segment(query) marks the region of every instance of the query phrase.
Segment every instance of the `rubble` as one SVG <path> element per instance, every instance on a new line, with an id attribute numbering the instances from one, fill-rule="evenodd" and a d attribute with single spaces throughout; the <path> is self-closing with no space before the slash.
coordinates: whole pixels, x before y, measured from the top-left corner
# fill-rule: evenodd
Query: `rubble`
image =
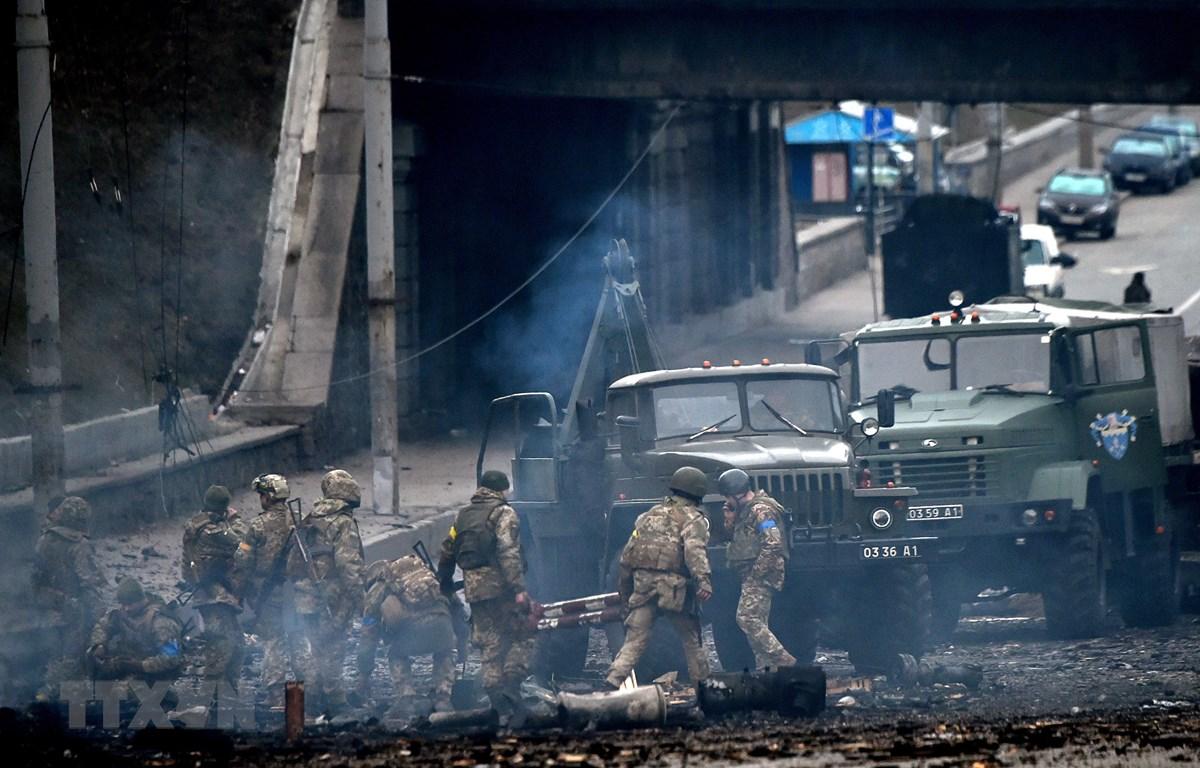
<path id="1" fill-rule="evenodd" d="M 697 691 L 698 704 L 706 715 L 713 716 L 744 711 L 770 711 L 785 715 L 814 717 L 824 710 L 826 695 L 826 675 L 820 667 L 797 666 L 753 672 L 721 673 L 713 675 L 699 684 Z"/>

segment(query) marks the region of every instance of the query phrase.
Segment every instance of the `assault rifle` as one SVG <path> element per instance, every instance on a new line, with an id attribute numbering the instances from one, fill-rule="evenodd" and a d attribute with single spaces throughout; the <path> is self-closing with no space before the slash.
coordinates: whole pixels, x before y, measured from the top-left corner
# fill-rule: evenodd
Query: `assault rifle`
<path id="1" fill-rule="evenodd" d="M 463 581 L 456 581 L 451 584 L 451 592 L 446 595 L 450 604 L 452 623 L 457 642 L 457 650 L 458 656 L 465 669 L 465 665 L 468 653 L 469 629 L 469 621 L 464 607 L 457 594 L 458 590 L 462 589 Z M 433 573 L 437 576 L 437 569 L 423 541 L 419 540 L 413 545 L 412 550 Z"/>
<path id="2" fill-rule="evenodd" d="M 326 613 L 330 619 L 335 619 L 325 588 L 323 579 L 319 578 L 309 552 L 299 531 L 303 525 L 301 519 L 302 501 L 299 497 L 287 500 L 287 505 L 292 522 L 291 535 L 305 565 L 309 577 L 319 594 Z"/>

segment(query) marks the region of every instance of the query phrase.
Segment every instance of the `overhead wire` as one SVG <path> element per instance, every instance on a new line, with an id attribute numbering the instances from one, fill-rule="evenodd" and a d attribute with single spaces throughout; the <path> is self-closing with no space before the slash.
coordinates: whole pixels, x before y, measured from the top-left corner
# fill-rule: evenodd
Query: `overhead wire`
<path id="1" fill-rule="evenodd" d="M 267 390 L 240 389 L 237 393 L 295 392 L 322 389 L 358 381 L 408 364 L 440 348 L 485 320 L 499 310 L 533 283 L 565 253 L 599 217 L 638 169 L 673 120 L 683 107 L 685 103 L 677 103 L 651 137 L 625 173 L 596 208 L 573 233 L 564 244 L 560 247 L 524 280 L 489 308 L 447 335 L 388 366 L 383 366 L 360 373 L 332 380 L 325 384 L 310 385 Z"/>
<path id="2" fill-rule="evenodd" d="M 3 332 L 0 338 L 0 348 L 6 347 L 7 343 L 12 304 L 13 300 L 17 266 L 23 246 L 23 227 L 25 216 L 25 202 L 29 184 L 32 164 L 42 132 L 44 126 L 52 106 L 52 99 L 48 99 L 35 132 L 25 170 L 19 204 L 20 218 L 16 228 L 16 237 L 11 268 L 8 294 L 5 312 Z"/>

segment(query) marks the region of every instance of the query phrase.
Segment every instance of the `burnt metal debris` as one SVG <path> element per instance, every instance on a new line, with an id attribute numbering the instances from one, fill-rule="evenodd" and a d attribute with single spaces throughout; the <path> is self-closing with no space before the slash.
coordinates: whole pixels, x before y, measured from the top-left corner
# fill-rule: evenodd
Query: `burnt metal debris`
<path id="1" fill-rule="evenodd" d="M 720 673 L 700 682 L 697 688 L 698 704 L 706 715 L 713 716 L 749 711 L 770 711 L 789 716 L 813 717 L 825 710 L 826 696 L 826 676 L 823 668 L 812 666 L 798 666 L 752 672 Z"/>

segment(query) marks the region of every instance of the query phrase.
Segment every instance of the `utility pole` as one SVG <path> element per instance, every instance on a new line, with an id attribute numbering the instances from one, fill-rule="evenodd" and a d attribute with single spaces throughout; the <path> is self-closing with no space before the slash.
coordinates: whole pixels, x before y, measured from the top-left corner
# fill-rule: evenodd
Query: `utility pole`
<path id="1" fill-rule="evenodd" d="M 33 399 L 31 435 L 34 505 L 31 519 L 24 521 L 29 525 L 30 549 L 41 517 L 50 501 L 64 495 L 64 452 L 58 275 L 57 271 L 56 230 L 48 26 L 43 0 L 18 0 L 16 23 L 21 181 L 24 192 L 21 215 L 22 239 L 24 252 L 30 384 Z"/>
<path id="2" fill-rule="evenodd" d="M 932 194 L 935 190 L 935 178 L 934 147 L 932 137 L 933 103 L 926 101 L 920 103 L 918 114 L 917 133 L 917 155 L 916 159 L 918 182 L 917 191 L 919 195 L 925 195 Z"/>
<path id="3" fill-rule="evenodd" d="M 1094 167 L 1094 135 L 1090 105 L 1081 105 L 1078 110 L 1078 118 L 1077 122 L 1078 132 L 1078 163 L 1081 168 L 1089 169 Z"/>
<path id="4" fill-rule="evenodd" d="M 364 26 L 364 100 L 368 301 L 371 425 L 372 487 L 376 511 L 395 514 L 399 508 L 398 463 L 396 340 L 396 283 L 394 241 L 392 116 L 387 0 L 366 0 Z"/>
<path id="5" fill-rule="evenodd" d="M 984 193 L 993 203 L 999 203 L 1003 192 L 1001 169 L 1002 169 L 1002 144 L 1004 128 L 1004 113 L 1005 105 L 1001 103 L 988 104 L 989 117 L 988 136 L 986 146 L 986 158 L 988 186 Z"/>

